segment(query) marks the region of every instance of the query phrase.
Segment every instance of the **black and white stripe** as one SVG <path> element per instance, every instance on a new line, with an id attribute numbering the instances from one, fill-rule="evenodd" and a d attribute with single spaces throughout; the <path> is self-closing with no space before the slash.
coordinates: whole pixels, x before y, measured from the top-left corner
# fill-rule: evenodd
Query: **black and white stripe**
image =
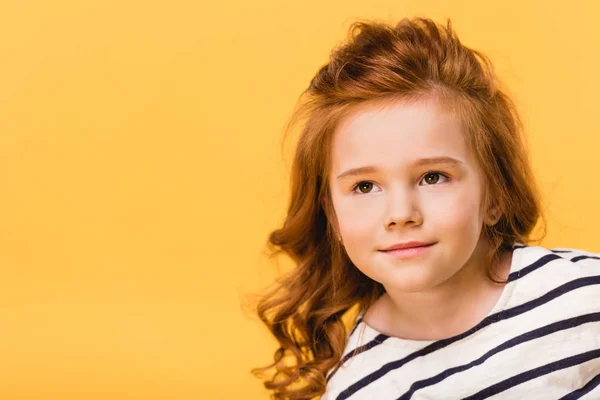
<path id="1" fill-rule="evenodd" d="M 416 349 L 413 342 L 381 334 L 365 325 L 360 315 L 349 336 L 347 351 L 338 365 L 327 377 L 328 388 L 322 399 L 329 400 L 372 398 L 382 399 L 410 399 L 422 392 L 426 398 L 438 398 L 433 393 L 447 393 L 440 398 L 463 398 L 484 399 L 500 393 L 507 396 L 517 393 L 520 388 L 532 388 L 561 379 L 562 374 L 570 374 L 566 381 L 583 382 L 578 387 L 555 388 L 551 398 L 577 399 L 592 393 L 600 398 L 600 345 L 600 255 L 575 249 L 549 249 L 515 245 L 514 250 L 519 256 L 513 264 L 505 290 L 509 293 L 505 307 L 491 314 L 470 330 L 454 337 L 426 343 Z M 358 340 L 359 326 L 367 329 L 367 340 L 364 344 Z M 449 390 L 458 397 L 447 396 Z M 587 369 L 578 371 L 583 363 Z M 572 344 L 568 338 L 578 338 Z"/>

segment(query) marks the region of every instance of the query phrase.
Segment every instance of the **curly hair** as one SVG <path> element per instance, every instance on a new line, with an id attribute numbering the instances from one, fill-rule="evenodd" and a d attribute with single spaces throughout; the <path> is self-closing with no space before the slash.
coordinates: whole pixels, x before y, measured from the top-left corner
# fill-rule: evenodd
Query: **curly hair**
<path id="1" fill-rule="evenodd" d="M 339 362 L 344 352 L 351 316 L 364 311 L 386 291 L 382 285 L 363 274 L 355 267 L 338 240 L 337 223 L 331 200 L 328 179 L 332 138 L 340 120 L 368 102 L 384 104 L 399 99 L 415 99 L 434 94 L 443 106 L 460 116 L 468 142 L 485 176 L 484 204 L 501 204 L 502 216 L 494 226 L 485 226 L 483 234 L 490 244 L 489 258 L 493 260 L 515 242 L 531 243 L 530 235 L 539 222 L 545 236 L 546 220 L 541 209 L 540 193 L 535 183 L 522 132 L 523 126 L 514 104 L 496 77 L 491 63 L 486 56 L 461 44 L 449 20 L 445 26 L 426 18 L 405 18 L 395 25 L 363 20 L 351 24 L 348 40 L 333 50 L 328 61 L 312 79 L 290 121 L 286 130 L 303 120 L 291 171 L 291 196 L 283 226 L 269 234 L 267 246 L 273 255 L 284 254 L 293 260 L 295 268 L 280 278 L 258 303 L 255 311 L 279 343 L 271 365 L 251 371 L 262 378 L 275 399 L 311 399 L 325 393 L 327 375 Z"/>

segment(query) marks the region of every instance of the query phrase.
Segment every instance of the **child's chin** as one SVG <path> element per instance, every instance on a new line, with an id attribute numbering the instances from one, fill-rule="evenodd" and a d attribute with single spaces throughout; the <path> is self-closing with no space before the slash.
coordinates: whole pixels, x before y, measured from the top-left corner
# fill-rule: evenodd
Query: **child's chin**
<path id="1" fill-rule="evenodd" d="M 416 293 L 429 291 L 441 283 L 429 276 L 424 276 L 421 270 L 413 274 L 407 273 L 410 271 L 404 271 L 404 274 L 400 273 L 394 274 L 394 276 L 382 283 L 387 291 L 395 291 L 401 293 Z"/>

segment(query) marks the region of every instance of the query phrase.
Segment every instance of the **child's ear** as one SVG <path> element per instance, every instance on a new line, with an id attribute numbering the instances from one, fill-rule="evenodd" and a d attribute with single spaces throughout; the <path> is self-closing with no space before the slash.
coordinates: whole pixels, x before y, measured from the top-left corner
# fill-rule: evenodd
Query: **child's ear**
<path id="1" fill-rule="evenodd" d="M 500 206 L 496 205 L 489 209 L 485 217 L 484 223 L 488 225 L 492 226 L 496 224 L 498 222 L 502 215 L 502 209 Z"/>

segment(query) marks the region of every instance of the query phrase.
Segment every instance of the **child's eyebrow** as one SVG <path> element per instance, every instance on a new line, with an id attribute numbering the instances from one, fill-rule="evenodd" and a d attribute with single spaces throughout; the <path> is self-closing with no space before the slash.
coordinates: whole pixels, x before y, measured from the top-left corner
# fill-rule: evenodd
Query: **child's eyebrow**
<path id="1" fill-rule="evenodd" d="M 462 165 L 464 163 L 457 159 L 451 157 L 443 156 L 441 157 L 434 157 L 419 159 L 412 163 L 413 168 L 414 167 L 435 164 L 437 165 L 442 164 L 446 164 L 454 166 Z M 372 173 L 377 171 L 377 167 L 373 166 L 365 166 L 361 167 L 349 169 L 343 172 L 337 176 L 337 180 L 345 177 L 354 176 L 362 174 Z"/>

